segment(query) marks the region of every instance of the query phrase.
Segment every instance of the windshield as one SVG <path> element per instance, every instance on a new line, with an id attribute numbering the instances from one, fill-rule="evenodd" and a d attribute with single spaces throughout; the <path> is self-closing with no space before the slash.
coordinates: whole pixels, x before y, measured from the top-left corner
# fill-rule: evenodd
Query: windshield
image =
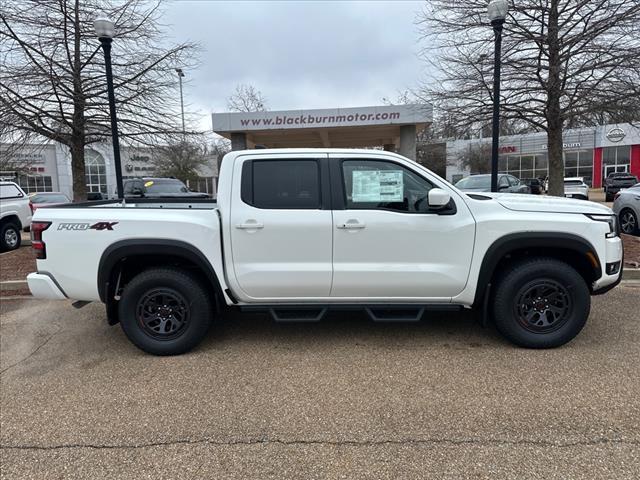
<path id="1" fill-rule="evenodd" d="M 565 185 L 570 186 L 579 186 L 583 185 L 583 181 L 579 180 L 565 180 L 564 183 Z"/>
<path id="2" fill-rule="evenodd" d="M 490 176 L 483 176 L 472 176 L 464 178 L 459 181 L 455 184 L 456 187 L 462 189 L 469 189 L 490 188 Z"/>
<path id="3" fill-rule="evenodd" d="M 145 182 L 144 185 L 146 189 L 146 193 L 157 194 L 185 193 L 189 191 L 187 187 L 179 180 L 172 179 L 170 180 L 150 180 Z"/>
<path id="4" fill-rule="evenodd" d="M 63 194 L 50 194 L 46 195 L 42 194 L 37 194 L 29 198 L 31 202 L 36 204 L 45 203 L 66 203 L 71 201 Z"/>

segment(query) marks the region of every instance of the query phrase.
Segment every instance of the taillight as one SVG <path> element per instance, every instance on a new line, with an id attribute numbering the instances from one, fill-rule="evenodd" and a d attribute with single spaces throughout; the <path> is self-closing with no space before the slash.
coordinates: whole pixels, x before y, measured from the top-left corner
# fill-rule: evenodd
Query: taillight
<path id="1" fill-rule="evenodd" d="M 31 223 L 31 244 L 36 254 L 36 259 L 46 259 L 46 248 L 45 244 L 42 239 L 42 232 L 46 230 L 51 224 L 51 222 L 40 222 L 36 221 Z"/>
<path id="2" fill-rule="evenodd" d="M 33 216 L 34 211 L 35 211 L 33 203 L 30 200 L 29 205 L 30 209 Z"/>

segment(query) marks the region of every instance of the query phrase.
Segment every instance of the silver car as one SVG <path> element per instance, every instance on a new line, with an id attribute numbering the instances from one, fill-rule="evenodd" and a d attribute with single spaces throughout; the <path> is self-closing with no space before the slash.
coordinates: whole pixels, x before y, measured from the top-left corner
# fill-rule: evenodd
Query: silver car
<path id="1" fill-rule="evenodd" d="M 638 235 L 640 233 L 638 220 L 640 217 L 640 183 L 639 183 L 630 188 L 622 190 L 616 194 L 613 206 L 613 211 L 618 217 L 622 233 Z"/>

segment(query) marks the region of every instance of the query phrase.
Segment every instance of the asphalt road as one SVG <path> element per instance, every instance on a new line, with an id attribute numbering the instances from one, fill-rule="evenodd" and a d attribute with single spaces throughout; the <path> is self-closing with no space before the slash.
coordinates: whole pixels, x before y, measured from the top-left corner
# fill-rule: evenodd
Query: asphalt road
<path id="1" fill-rule="evenodd" d="M 141 353 L 126 340 L 119 327 L 108 327 L 101 304 L 74 310 L 68 302 L 2 301 L 0 334 L 1 388 L 0 434 L 2 478 L 168 478 L 277 478 L 529 478 L 552 479 L 596 478 L 637 479 L 640 475 L 640 288 L 624 286 L 595 299 L 589 323 L 578 338 L 563 348 L 545 351 L 520 350 L 506 343 L 491 329 L 484 330 L 468 315 L 434 316 L 418 324 L 373 324 L 360 315 L 334 316 L 318 324 L 274 324 L 264 316 L 234 316 L 221 323 L 199 349 L 182 357 L 156 358 Z"/>

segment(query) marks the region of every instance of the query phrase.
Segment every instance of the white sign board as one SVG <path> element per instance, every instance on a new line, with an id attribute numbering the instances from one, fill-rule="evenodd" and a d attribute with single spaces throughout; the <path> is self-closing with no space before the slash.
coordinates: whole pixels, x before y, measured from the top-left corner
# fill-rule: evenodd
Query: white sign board
<path id="1" fill-rule="evenodd" d="M 403 170 L 389 170 L 385 171 L 375 170 L 371 171 L 353 170 L 352 191 L 352 202 L 402 202 L 404 199 Z"/>
<path id="2" fill-rule="evenodd" d="M 218 133 L 285 129 L 324 128 L 395 124 L 399 125 L 420 124 L 432 122 L 432 107 L 428 105 L 395 105 L 393 106 L 376 106 L 370 107 L 304 110 L 256 112 L 237 112 L 212 114 L 213 131 Z"/>

